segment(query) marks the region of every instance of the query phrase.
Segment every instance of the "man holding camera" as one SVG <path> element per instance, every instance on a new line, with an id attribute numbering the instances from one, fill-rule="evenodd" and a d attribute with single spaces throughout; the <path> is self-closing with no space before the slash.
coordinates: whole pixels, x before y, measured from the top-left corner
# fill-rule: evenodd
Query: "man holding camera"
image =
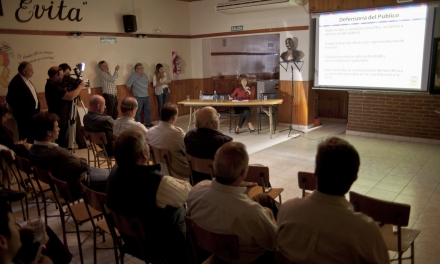
<path id="1" fill-rule="evenodd" d="M 64 73 L 62 68 L 56 66 L 52 66 L 48 71 L 49 78 L 47 81 L 45 88 L 45 95 L 48 107 L 48 112 L 57 114 L 60 118 L 59 127 L 60 129 L 59 136 L 56 142 L 60 147 L 67 148 L 68 146 L 68 135 L 69 123 L 70 115 L 71 103 L 79 94 L 82 88 L 84 88 L 87 82 L 78 80 L 77 87 L 69 87 L 69 84 L 64 85 L 63 80 Z"/>

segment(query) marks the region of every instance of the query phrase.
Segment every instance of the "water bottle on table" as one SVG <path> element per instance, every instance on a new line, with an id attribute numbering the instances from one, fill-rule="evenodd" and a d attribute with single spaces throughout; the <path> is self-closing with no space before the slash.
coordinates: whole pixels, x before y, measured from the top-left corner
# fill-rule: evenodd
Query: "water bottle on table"
<path id="1" fill-rule="evenodd" d="M 213 99 L 216 103 L 217 101 L 217 94 L 215 90 L 214 91 Z"/>

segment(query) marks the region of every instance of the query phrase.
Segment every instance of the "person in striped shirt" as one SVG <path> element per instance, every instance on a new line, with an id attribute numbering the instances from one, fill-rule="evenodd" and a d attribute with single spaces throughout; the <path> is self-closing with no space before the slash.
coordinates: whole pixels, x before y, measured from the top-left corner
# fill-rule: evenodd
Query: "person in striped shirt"
<path id="1" fill-rule="evenodd" d="M 99 64 L 102 87 L 103 96 L 105 100 L 107 112 L 107 115 L 111 116 L 113 119 L 117 119 L 118 115 L 118 105 L 117 90 L 115 82 L 118 77 L 119 65 L 116 66 L 114 74 L 112 76 L 109 70 L 108 63 L 105 61 L 100 61 Z"/>

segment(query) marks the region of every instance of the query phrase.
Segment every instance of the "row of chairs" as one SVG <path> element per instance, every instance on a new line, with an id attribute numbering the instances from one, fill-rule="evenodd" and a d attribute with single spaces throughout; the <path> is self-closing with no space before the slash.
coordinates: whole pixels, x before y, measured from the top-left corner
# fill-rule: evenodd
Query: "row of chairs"
<path id="1" fill-rule="evenodd" d="M 414 242 L 420 232 L 419 230 L 401 227 L 408 226 L 411 206 L 410 205 L 386 201 L 370 197 L 351 191 L 349 193 L 349 201 L 353 204 L 355 212 L 361 212 L 367 215 L 380 224 L 380 229 L 388 250 L 397 252 L 397 258 L 391 261 L 397 260 L 400 264 L 404 259 L 411 259 L 411 263 L 414 263 Z M 311 192 L 306 192 L 315 190 L 317 186 L 317 180 L 313 173 L 307 172 L 298 172 L 298 186 L 302 191 L 302 197 L 308 196 Z M 411 256 L 403 258 L 402 256 L 409 248 L 411 248 Z M 397 232 L 393 232 L 393 226 L 397 226 Z"/>

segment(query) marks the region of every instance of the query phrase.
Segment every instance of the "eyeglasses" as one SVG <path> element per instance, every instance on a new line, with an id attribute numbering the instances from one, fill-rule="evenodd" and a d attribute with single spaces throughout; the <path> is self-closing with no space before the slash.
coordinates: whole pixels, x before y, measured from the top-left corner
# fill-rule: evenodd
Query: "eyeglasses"
<path id="1" fill-rule="evenodd" d="M 135 68 L 138 69 L 144 69 L 144 67 L 137 67 L 139 68 Z"/>

